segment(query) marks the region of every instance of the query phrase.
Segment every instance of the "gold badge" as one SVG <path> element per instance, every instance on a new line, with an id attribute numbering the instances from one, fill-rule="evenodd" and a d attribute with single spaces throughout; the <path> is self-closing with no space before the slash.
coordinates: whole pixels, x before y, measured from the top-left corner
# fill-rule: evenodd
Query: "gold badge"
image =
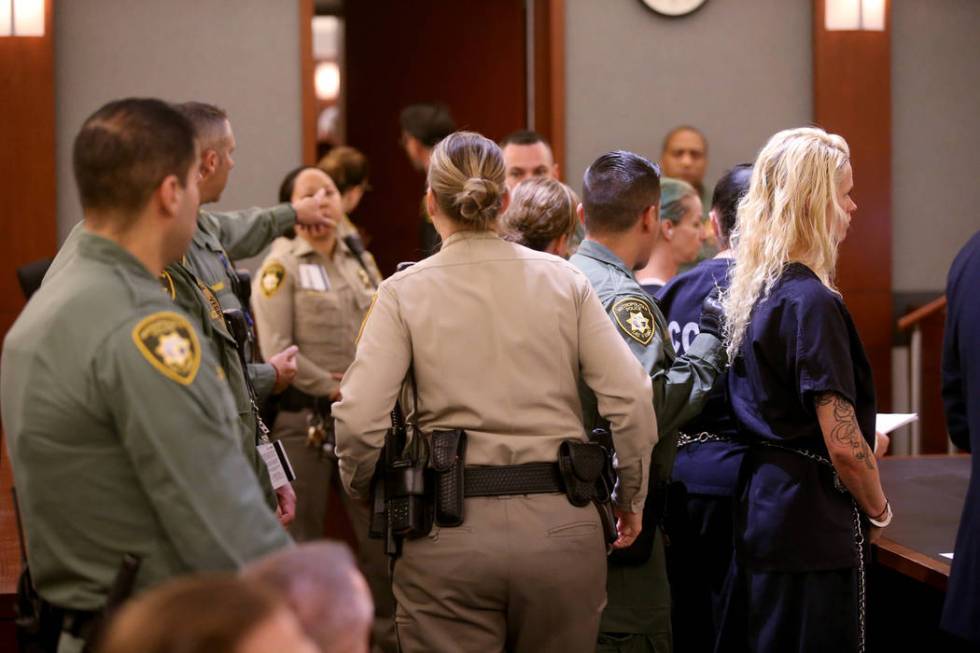
<path id="1" fill-rule="evenodd" d="M 616 302 L 611 309 L 617 326 L 628 336 L 643 345 L 647 345 L 652 341 L 654 320 L 648 301 L 635 297 L 627 297 Z"/>
<path id="2" fill-rule="evenodd" d="M 161 284 L 165 293 L 168 295 L 171 300 L 175 300 L 176 296 L 176 291 L 174 282 L 172 277 L 168 271 L 164 270 L 159 278 Z"/>
<path id="3" fill-rule="evenodd" d="M 165 311 L 152 314 L 139 322 L 132 331 L 133 340 L 140 352 L 149 363 L 165 376 L 183 385 L 189 385 L 194 381 L 201 362 L 201 352 L 198 336 L 188 321 L 182 316 L 174 312 Z"/>
<path id="4" fill-rule="evenodd" d="M 260 274 L 260 287 L 263 293 L 266 297 L 270 297 L 278 291 L 286 274 L 284 267 L 275 261 L 266 265 L 262 270 Z"/>

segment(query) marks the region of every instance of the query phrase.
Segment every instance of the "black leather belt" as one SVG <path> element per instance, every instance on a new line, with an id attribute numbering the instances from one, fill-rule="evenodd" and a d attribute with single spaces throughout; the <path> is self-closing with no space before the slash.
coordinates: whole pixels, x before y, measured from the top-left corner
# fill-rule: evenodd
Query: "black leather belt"
<path id="1" fill-rule="evenodd" d="M 329 416 L 331 413 L 332 401 L 327 397 L 319 397 L 308 394 L 293 387 L 289 387 L 282 395 L 279 401 L 279 409 L 289 412 L 298 412 L 307 409 L 313 410 L 324 416 Z"/>
<path id="2" fill-rule="evenodd" d="M 563 493 L 565 490 L 558 463 L 529 463 L 528 464 L 504 466 L 474 466 L 465 468 L 464 477 L 464 497 L 478 497 L 548 493 Z"/>

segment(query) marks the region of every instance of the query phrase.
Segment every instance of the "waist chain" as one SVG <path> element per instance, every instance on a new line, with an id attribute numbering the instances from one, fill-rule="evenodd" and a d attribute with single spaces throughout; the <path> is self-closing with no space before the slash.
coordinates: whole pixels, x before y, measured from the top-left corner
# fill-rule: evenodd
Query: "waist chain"
<path id="1" fill-rule="evenodd" d="M 704 431 L 696 434 L 689 434 L 684 432 L 680 432 L 678 438 L 677 445 L 678 449 L 691 444 L 697 444 L 709 442 L 719 442 L 736 443 L 735 439 L 730 437 Z"/>
<path id="2" fill-rule="evenodd" d="M 849 495 L 851 502 L 853 520 L 852 525 L 852 532 L 857 555 L 858 622 L 859 630 L 858 653 L 864 653 L 866 649 L 866 575 L 864 551 L 865 540 L 861 522 L 861 512 L 854 497 Z M 833 473 L 834 487 L 842 493 L 848 493 L 847 489 L 840 480 L 839 476 L 830 459 L 820 454 L 779 444 L 769 441 L 759 443 L 764 447 L 792 452 L 830 468 Z"/>

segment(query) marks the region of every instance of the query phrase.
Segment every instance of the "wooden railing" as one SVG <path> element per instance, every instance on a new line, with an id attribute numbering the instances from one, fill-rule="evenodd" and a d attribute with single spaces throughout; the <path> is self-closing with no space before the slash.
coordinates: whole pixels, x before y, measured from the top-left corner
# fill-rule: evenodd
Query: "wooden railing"
<path id="1" fill-rule="evenodd" d="M 937 453 L 945 448 L 950 454 L 956 450 L 945 435 L 946 431 L 941 398 L 941 357 L 943 330 L 942 318 L 947 302 L 945 295 L 940 297 L 910 312 L 899 319 L 896 325 L 901 332 L 911 330 L 909 352 L 909 387 L 910 409 L 919 415 L 921 419 L 911 425 L 909 453 L 915 455 L 926 453 Z M 923 442 L 923 433 L 930 434 L 930 442 Z M 938 439 L 939 434 L 943 434 L 943 442 Z"/>

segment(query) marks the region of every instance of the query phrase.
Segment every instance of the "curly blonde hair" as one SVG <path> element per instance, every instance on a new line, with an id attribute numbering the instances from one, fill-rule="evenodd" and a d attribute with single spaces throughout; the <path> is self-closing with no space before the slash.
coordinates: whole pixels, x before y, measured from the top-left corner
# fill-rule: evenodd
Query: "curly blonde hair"
<path id="1" fill-rule="evenodd" d="M 506 239 L 539 251 L 545 251 L 552 242 L 563 236 L 571 236 L 575 232 L 578 221 L 576 211 L 580 200 L 571 188 L 559 181 L 545 177 L 533 177 L 518 184 L 512 191 L 509 206 L 501 218 L 501 232 Z"/>
<path id="2" fill-rule="evenodd" d="M 847 221 L 847 215 L 837 198 L 837 187 L 850 160 L 849 147 L 843 138 L 818 128 L 798 128 L 779 132 L 770 138 L 756 159 L 748 191 L 739 204 L 737 222 L 732 238 L 735 262 L 731 274 L 731 285 L 722 297 L 726 314 L 725 341 L 730 359 L 734 359 L 744 338 L 753 308 L 767 297 L 788 263 L 799 262 L 808 266 L 825 286 L 836 292 L 832 278 L 836 265 L 839 242 L 835 235 L 840 221 Z"/>

